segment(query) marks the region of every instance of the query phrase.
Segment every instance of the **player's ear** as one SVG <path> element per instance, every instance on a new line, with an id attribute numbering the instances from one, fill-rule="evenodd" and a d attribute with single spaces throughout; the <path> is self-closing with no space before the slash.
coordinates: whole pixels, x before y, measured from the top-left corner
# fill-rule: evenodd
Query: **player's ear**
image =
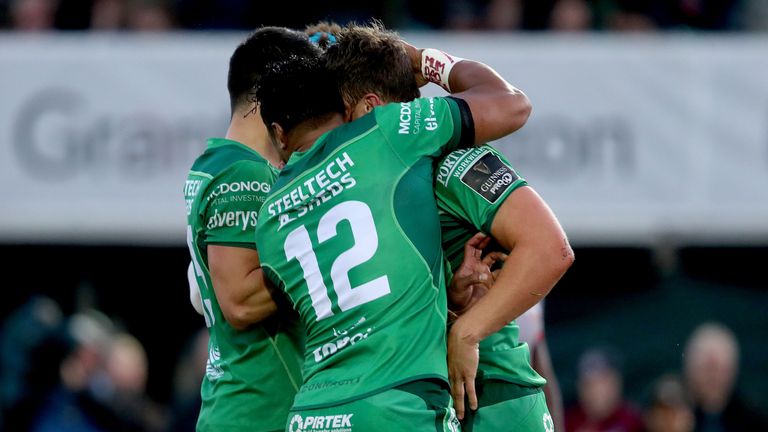
<path id="1" fill-rule="evenodd" d="M 367 93 L 364 97 L 365 108 L 366 112 L 370 112 L 377 106 L 385 105 L 385 102 L 377 94 L 373 93 Z"/>
<path id="2" fill-rule="evenodd" d="M 354 116 L 355 106 L 354 106 L 350 104 L 346 101 L 344 101 L 345 108 L 344 121 L 345 123 L 353 121 L 355 119 Z"/>
<path id="3" fill-rule="evenodd" d="M 277 122 L 273 122 L 270 126 L 271 132 L 273 139 L 274 144 L 276 145 L 278 149 L 283 150 L 287 149 L 286 139 L 284 131 L 282 127 Z"/>

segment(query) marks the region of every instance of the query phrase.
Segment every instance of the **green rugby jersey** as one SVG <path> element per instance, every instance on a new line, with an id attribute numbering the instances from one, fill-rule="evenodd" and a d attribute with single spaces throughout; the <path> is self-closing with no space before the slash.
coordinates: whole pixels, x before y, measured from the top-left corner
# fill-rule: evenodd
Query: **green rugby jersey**
<path id="1" fill-rule="evenodd" d="M 302 338 L 299 323 L 288 324 L 275 320 L 241 331 L 232 328 L 225 320 L 214 293 L 208 266 L 207 245 L 218 245 L 255 248 L 253 235 L 259 210 L 277 175 L 277 171 L 255 151 L 240 143 L 224 139 L 210 139 L 206 150 L 194 163 L 189 173 L 184 190 L 187 207 L 187 239 L 204 308 L 204 317 L 209 333 L 209 357 L 201 390 L 202 404 L 197 427 L 199 431 L 220 430 L 272 431 L 283 428 L 291 405 L 301 379 Z"/>
<path id="2" fill-rule="evenodd" d="M 261 262 L 266 274 L 283 290 L 302 321 L 306 335 L 303 381 L 294 405 L 294 410 L 324 407 L 356 400 L 409 381 L 428 378 L 447 379 L 445 328 L 447 308 L 439 222 L 434 194 L 433 172 L 436 161 L 451 150 L 473 144 L 474 128 L 466 101 L 449 98 L 427 98 L 375 108 L 370 114 L 322 135 L 310 150 L 292 155 L 260 211 L 256 233 Z"/>
<path id="3" fill-rule="evenodd" d="M 435 189 L 440 217 L 443 247 L 452 273 L 462 263 L 465 242 L 478 231 L 489 233 L 496 213 L 506 198 L 516 189 L 528 183 L 520 178 L 502 154 L 488 144 L 477 148 L 457 150 L 446 156 L 438 166 L 435 177 Z M 481 341 L 479 373 L 486 379 L 497 379 L 511 382 L 524 386 L 542 386 L 547 382 L 531 368 L 528 344 L 519 342 L 519 329 L 517 324 L 513 321 L 498 332 Z"/>

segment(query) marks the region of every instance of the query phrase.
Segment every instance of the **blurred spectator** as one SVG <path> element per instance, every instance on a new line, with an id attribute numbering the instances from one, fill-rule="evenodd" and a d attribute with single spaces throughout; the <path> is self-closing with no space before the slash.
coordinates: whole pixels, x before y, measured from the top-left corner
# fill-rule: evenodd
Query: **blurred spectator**
<path id="1" fill-rule="evenodd" d="M 38 414 L 32 430 L 36 432 L 156 431 L 164 430 L 165 419 L 159 407 L 147 399 L 144 393 L 147 380 L 147 365 L 146 354 L 142 346 L 134 337 L 124 333 L 118 333 L 110 319 L 95 310 L 73 315 L 69 321 L 69 330 L 77 345 L 62 362 L 59 368 L 61 385 L 51 393 L 46 403 Z"/>
<path id="2" fill-rule="evenodd" d="M 201 400 L 200 386 L 205 373 L 206 364 L 208 359 L 208 333 L 206 329 L 201 329 L 191 339 L 182 353 L 177 364 L 174 376 L 174 393 L 169 432 L 180 432 L 191 431 L 195 429 L 202 401 Z"/>
<path id="3" fill-rule="evenodd" d="M 458 30 L 471 30 L 484 29 L 501 30 L 505 29 L 510 30 L 520 28 L 522 19 L 522 0 L 458 0 L 450 2 L 446 5 L 448 9 L 447 27 Z"/>
<path id="4" fill-rule="evenodd" d="M 694 418 L 691 406 L 687 398 L 682 379 L 676 375 L 669 374 L 661 377 L 654 384 L 649 402 L 644 415 L 647 432 L 692 432 L 694 428 Z"/>
<path id="5" fill-rule="evenodd" d="M 739 2 L 738 0 L 672 0 L 668 1 L 659 1 L 655 11 L 657 19 L 664 28 L 688 28 L 706 30 L 723 30 L 730 29 L 733 25 L 734 13 Z"/>
<path id="6" fill-rule="evenodd" d="M 60 385 L 51 392 L 41 410 L 37 413 L 35 422 L 30 430 L 37 432 L 86 432 L 116 429 L 117 423 L 110 411 L 100 404 L 91 391 L 91 386 L 97 382 L 96 378 L 103 365 L 113 330 L 112 322 L 104 315 L 95 310 L 71 316 L 68 321 L 68 331 L 75 343 L 73 348 L 57 368 L 60 376 Z"/>
<path id="7" fill-rule="evenodd" d="M 585 31 L 590 29 L 592 25 L 592 12 L 586 0 L 558 0 L 555 4 L 551 13 L 550 20 L 550 29 L 558 31 Z"/>
<path id="8" fill-rule="evenodd" d="M 134 337 L 126 333 L 121 333 L 114 337 L 106 360 L 105 369 L 108 385 L 101 390 L 108 390 L 97 396 L 113 410 L 123 425 L 128 425 L 137 430 L 150 431 L 159 431 L 165 429 L 165 414 L 161 408 L 146 397 L 145 393 L 148 374 L 147 356 L 142 344 Z"/>
<path id="9" fill-rule="evenodd" d="M 418 2 L 391 1 L 365 2 L 342 0 L 319 3 L 303 3 L 299 9 L 293 3 L 274 3 L 267 6 L 247 0 L 0 0 L 0 22 L 18 30 L 62 29 L 67 30 L 143 30 L 160 31 L 180 27 L 196 30 L 247 30 L 262 25 L 275 25 L 301 28 L 312 21 L 331 20 L 341 23 L 379 18 L 389 27 L 405 29 L 502 30 L 537 30 L 580 31 L 589 29 L 623 31 L 653 31 L 659 29 L 730 30 L 737 29 L 768 30 L 768 0 L 450 0 L 426 0 Z"/>
<path id="10" fill-rule="evenodd" d="M 175 26 L 171 10 L 163 0 L 96 0 L 93 6 L 91 18 L 91 27 L 96 30 L 120 30 L 124 29 L 136 31 L 166 31 L 171 29 Z"/>
<path id="11" fill-rule="evenodd" d="M 656 29 L 657 25 L 651 14 L 652 3 L 644 0 L 618 0 L 616 7 L 613 13 L 608 19 L 608 25 L 611 30 L 630 32 L 647 31 L 651 31 Z"/>
<path id="12" fill-rule="evenodd" d="M 579 399 L 578 405 L 566 412 L 566 430 L 573 432 L 640 432 L 643 428 L 641 417 L 638 410 L 623 399 L 623 384 L 617 355 L 610 350 L 593 348 L 587 351 L 581 356 L 579 363 L 577 390 Z"/>
<path id="13" fill-rule="evenodd" d="M 33 298 L 23 305 L 6 319 L 0 341 L 0 414 L 0 430 L 17 431 L 28 430 L 44 399 L 59 383 L 58 366 L 72 346 L 64 331 L 63 316 L 58 304 L 48 297 L 39 296 Z"/>
<path id="14" fill-rule="evenodd" d="M 170 9 L 161 0 L 133 0 L 130 5 L 127 16 L 127 26 L 129 30 L 146 31 L 164 31 L 172 29 L 174 25 Z"/>
<path id="15" fill-rule="evenodd" d="M 9 11 L 11 23 L 11 27 L 15 30 L 28 31 L 41 31 L 53 29 L 55 20 L 56 12 L 59 4 L 58 0 L 11 0 L 9 6 Z"/>
<path id="16" fill-rule="evenodd" d="M 735 335 L 725 326 L 715 323 L 705 323 L 696 328 L 688 340 L 685 350 L 684 368 L 686 381 L 695 408 L 696 426 L 695 430 L 705 432 L 723 432 L 756 430 L 768 430 L 768 423 L 764 417 L 746 403 L 734 388 L 738 372 L 739 356 L 739 347 Z"/>
<path id="17" fill-rule="evenodd" d="M 94 0 L 91 16 L 91 27 L 95 30 L 118 30 L 122 28 L 127 12 L 127 4 L 126 0 Z"/>

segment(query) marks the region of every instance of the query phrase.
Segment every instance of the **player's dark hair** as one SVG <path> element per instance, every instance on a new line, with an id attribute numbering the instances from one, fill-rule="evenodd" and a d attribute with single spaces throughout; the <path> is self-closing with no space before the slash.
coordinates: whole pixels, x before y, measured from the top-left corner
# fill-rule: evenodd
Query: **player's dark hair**
<path id="1" fill-rule="evenodd" d="M 324 56 L 328 68 L 336 77 L 342 96 L 347 104 L 354 105 L 366 94 L 372 92 L 391 102 L 403 102 L 412 100 L 421 96 L 415 79 L 411 62 L 397 33 L 387 30 L 380 22 L 374 21 L 366 25 L 351 24 L 342 29 L 338 37 L 338 41 L 327 49 Z"/>
<path id="2" fill-rule="evenodd" d="M 280 27 L 264 27 L 256 30 L 247 37 L 235 50 L 230 59 L 227 85 L 229 93 L 232 113 L 242 104 L 253 102 L 254 91 L 265 71 L 271 67 L 272 63 L 283 61 L 290 56 L 294 56 L 315 58 L 321 55 L 321 50 L 307 39 L 304 33 Z"/>
<path id="3" fill-rule="evenodd" d="M 278 123 L 286 134 L 290 133 L 295 127 L 305 122 L 310 121 L 320 124 L 333 114 L 344 114 L 345 110 L 344 104 L 332 74 L 327 69 L 320 58 L 291 56 L 284 61 L 273 64 L 271 68 L 264 73 L 256 90 L 256 97 L 259 102 L 261 115 L 264 122 L 271 130 L 271 123 Z"/>

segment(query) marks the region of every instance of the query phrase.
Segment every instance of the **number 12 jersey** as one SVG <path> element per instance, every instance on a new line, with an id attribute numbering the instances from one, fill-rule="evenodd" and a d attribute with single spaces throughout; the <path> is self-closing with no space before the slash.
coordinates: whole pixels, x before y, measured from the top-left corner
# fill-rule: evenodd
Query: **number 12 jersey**
<path id="1" fill-rule="evenodd" d="M 332 406 L 365 397 L 406 382 L 429 378 L 447 380 L 445 337 L 446 303 L 439 220 L 434 195 L 434 163 L 453 149 L 473 145 L 474 129 L 466 102 L 451 98 L 425 98 L 406 103 L 382 106 L 358 120 L 323 134 L 309 151 L 294 154 L 283 169 L 259 213 L 256 240 L 265 274 L 284 292 L 303 323 L 306 334 L 302 385 L 294 403 L 294 410 Z"/>

